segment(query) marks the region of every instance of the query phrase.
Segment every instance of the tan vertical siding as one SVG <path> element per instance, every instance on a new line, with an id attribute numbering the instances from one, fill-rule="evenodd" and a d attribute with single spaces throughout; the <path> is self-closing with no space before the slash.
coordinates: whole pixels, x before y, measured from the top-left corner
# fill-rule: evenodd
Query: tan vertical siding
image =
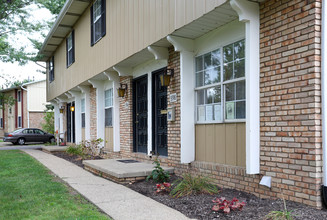
<path id="1" fill-rule="evenodd" d="M 201 161 L 217 163 L 238 166 L 245 167 L 245 127 L 245 123 L 229 123 L 227 124 L 199 124 L 195 126 L 196 130 L 196 160 Z"/>
<path id="2" fill-rule="evenodd" d="M 106 35 L 92 47 L 90 45 L 90 8 L 86 9 L 83 15 L 74 26 L 75 34 L 75 62 L 68 68 L 66 68 L 66 45 L 64 40 L 55 53 L 55 80 L 48 86 L 49 90 L 48 101 L 113 66 L 130 56 L 172 33 L 175 30 L 198 18 L 218 6 L 225 2 L 225 0 L 204 0 L 206 1 L 193 0 L 107 0 L 106 9 Z"/>
<path id="3" fill-rule="evenodd" d="M 85 141 L 85 128 L 81 128 L 82 136 L 82 141 Z"/>

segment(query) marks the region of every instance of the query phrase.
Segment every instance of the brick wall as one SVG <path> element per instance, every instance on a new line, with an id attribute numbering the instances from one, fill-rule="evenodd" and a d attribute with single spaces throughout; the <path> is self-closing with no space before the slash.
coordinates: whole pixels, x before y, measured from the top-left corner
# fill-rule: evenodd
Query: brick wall
<path id="1" fill-rule="evenodd" d="M 90 138 L 92 139 L 96 139 L 97 137 L 97 108 L 96 93 L 96 89 L 92 87 L 90 89 Z"/>
<path id="2" fill-rule="evenodd" d="M 22 124 L 24 128 L 27 128 L 28 126 L 28 114 L 27 114 L 28 112 L 27 105 L 28 107 L 27 102 L 27 91 L 23 90 L 21 90 L 23 98 L 22 100 L 23 104 L 22 115 L 22 123 L 24 124 Z"/>
<path id="3" fill-rule="evenodd" d="M 41 123 L 44 123 L 44 113 L 42 112 L 30 112 L 29 115 L 29 120 L 30 120 L 29 122 L 30 128 L 38 128 L 42 129 L 42 127 Z M 26 125 L 25 127 L 27 127 L 27 122 Z"/>
<path id="4" fill-rule="evenodd" d="M 320 35 L 321 1 L 283 1 L 271 0 L 261 5 L 261 42 L 260 46 L 261 76 L 261 165 L 262 173 L 273 177 L 272 192 L 277 194 L 281 188 L 288 199 L 314 206 L 321 207 L 321 200 L 320 193 L 322 170 L 321 121 L 320 78 Z"/>

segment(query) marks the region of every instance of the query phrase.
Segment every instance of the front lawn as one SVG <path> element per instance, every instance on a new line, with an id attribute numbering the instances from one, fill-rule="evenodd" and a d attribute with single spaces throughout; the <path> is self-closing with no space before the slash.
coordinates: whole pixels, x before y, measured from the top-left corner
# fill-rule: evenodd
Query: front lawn
<path id="1" fill-rule="evenodd" d="M 73 190 L 61 182 L 61 180 L 51 175 L 49 171 L 38 162 L 21 151 L 0 151 L 0 219 L 109 219 L 109 217 L 102 213 L 93 205 L 88 202 L 81 196 Z"/>

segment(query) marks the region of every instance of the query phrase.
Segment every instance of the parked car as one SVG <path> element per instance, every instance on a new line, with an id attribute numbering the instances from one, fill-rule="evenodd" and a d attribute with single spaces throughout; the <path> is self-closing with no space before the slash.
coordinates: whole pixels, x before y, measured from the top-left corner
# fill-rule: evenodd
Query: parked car
<path id="1" fill-rule="evenodd" d="M 27 142 L 41 142 L 45 143 L 48 142 L 53 143 L 55 142 L 55 138 L 53 134 L 47 133 L 39 129 L 35 128 L 23 128 L 14 131 L 10 133 L 5 133 L 3 140 L 5 142 L 11 142 L 14 144 L 24 145 Z"/>

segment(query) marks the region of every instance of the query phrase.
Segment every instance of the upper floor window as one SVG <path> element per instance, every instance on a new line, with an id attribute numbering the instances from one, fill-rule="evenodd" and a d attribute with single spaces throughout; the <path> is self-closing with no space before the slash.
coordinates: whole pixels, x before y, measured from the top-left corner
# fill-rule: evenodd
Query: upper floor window
<path id="1" fill-rule="evenodd" d="M 215 122 L 232 121 L 240 119 L 245 119 L 245 105 L 246 101 L 245 94 L 245 41 L 242 40 L 197 57 L 195 58 L 196 81 L 196 122 Z"/>
<path id="2" fill-rule="evenodd" d="M 18 128 L 21 128 L 22 126 L 22 117 L 20 116 L 18 116 Z"/>
<path id="3" fill-rule="evenodd" d="M 105 11 L 106 5 L 105 6 L 106 0 L 96 0 L 92 6 L 91 7 L 91 46 L 92 46 L 102 38 L 106 33 L 106 15 Z"/>
<path id="4" fill-rule="evenodd" d="M 68 68 L 72 63 L 76 62 L 75 61 L 75 48 L 74 33 L 74 29 L 68 37 L 67 36 L 66 43 L 66 64 Z"/>
<path id="5" fill-rule="evenodd" d="M 21 90 L 17 91 L 17 102 L 21 102 L 21 91 L 19 91 Z"/>
<path id="6" fill-rule="evenodd" d="M 3 128 L 3 118 L 1 116 L 0 121 L 0 128 Z"/>
<path id="7" fill-rule="evenodd" d="M 49 66 L 49 82 L 52 82 L 54 79 L 54 56 L 52 56 L 49 61 L 48 68 Z"/>
<path id="8" fill-rule="evenodd" d="M 85 128 L 85 99 L 83 99 L 85 98 L 81 99 L 81 123 L 82 121 L 81 125 L 82 123 L 82 128 Z"/>
<path id="9" fill-rule="evenodd" d="M 113 90 L 112 88 L 110 89 L 105 91 L 105 126 L 112 126 L 112 120 L 113 98 Z"/>

